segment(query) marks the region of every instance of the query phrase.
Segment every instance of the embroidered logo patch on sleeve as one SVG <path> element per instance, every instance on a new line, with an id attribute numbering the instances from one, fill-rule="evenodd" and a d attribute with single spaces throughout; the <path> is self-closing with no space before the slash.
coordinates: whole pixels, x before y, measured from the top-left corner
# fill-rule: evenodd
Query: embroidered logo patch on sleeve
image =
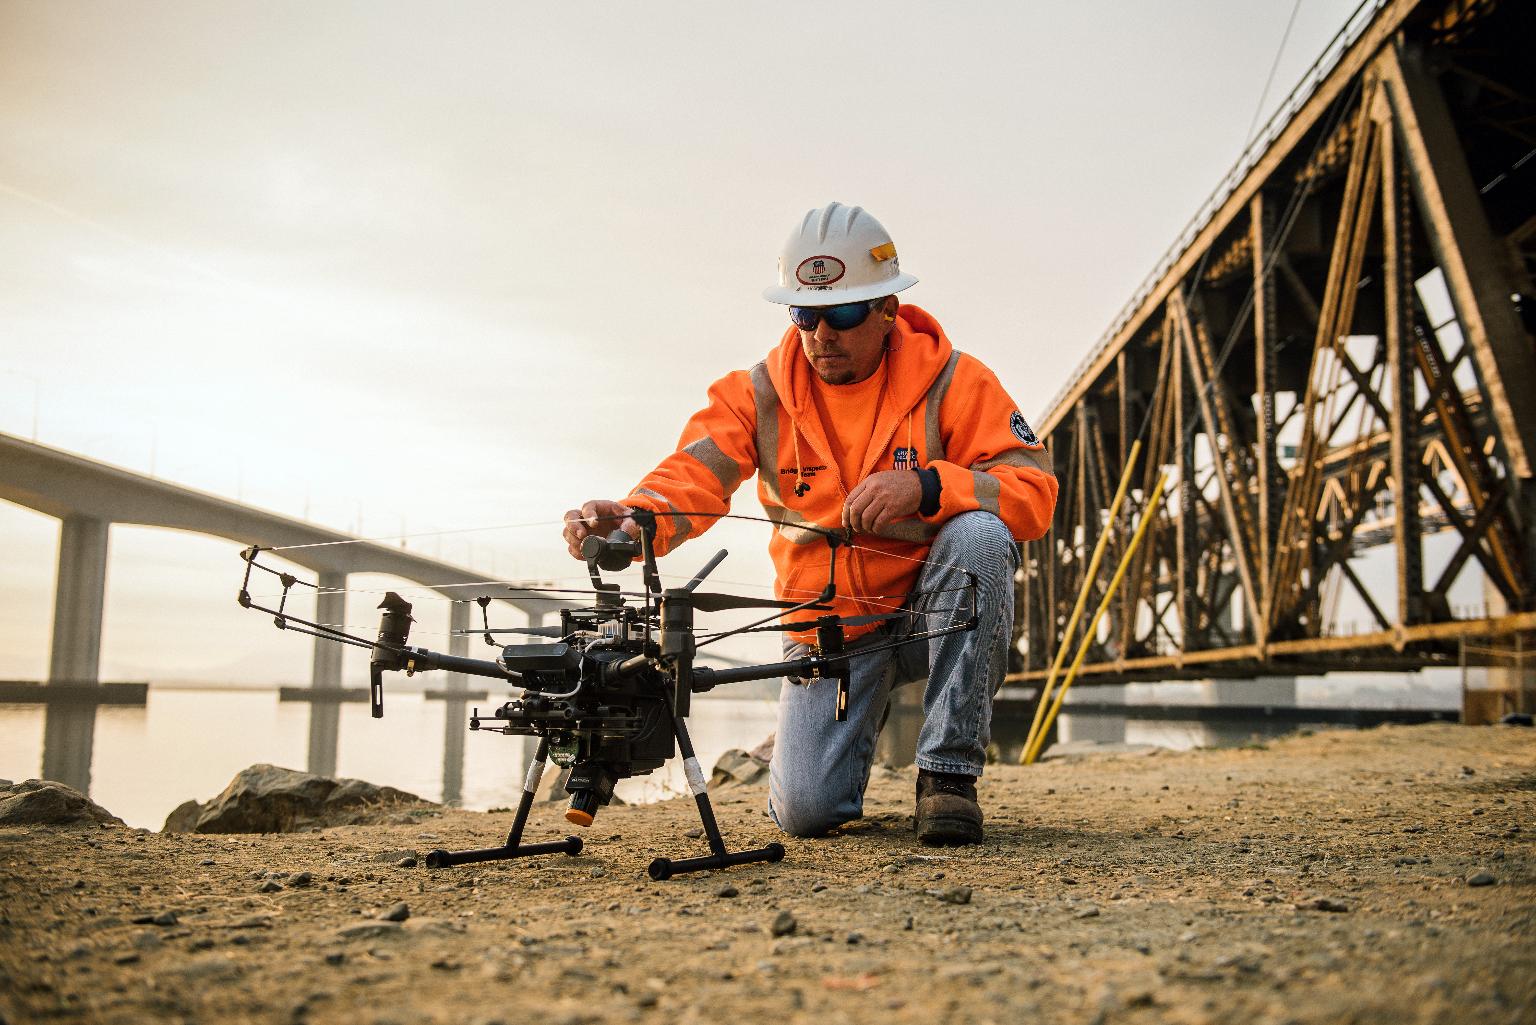
<path id="1" fill-rule="evenodd" d="M 1041 443 L 1021 413 L 1016 410 L 1010 416 L 1010 427 L 1012 432 L 1021 442 L 1030 447 L 1039 447 Z"/>

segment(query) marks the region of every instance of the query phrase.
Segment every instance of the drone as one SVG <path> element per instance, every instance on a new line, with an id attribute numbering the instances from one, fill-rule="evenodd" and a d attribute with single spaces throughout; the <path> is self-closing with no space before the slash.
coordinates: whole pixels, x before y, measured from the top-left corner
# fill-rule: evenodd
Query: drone
<path id="1" fill-rule="evenodd" d="M 835 720 L 846 721 L 852 658 L 977 627 L 976 578 L 962 588 L 968 595 L 968 619 L 849 649 L 844 628 L 905 618 L 918 613 L 902 612 L 845 617 L 830 613 L 837 590 L 838 551 L 851 543 L 847 534 L 815 527 L 797 527 L 819 534 L 830 549 L 827 581 L 817 596 L 801 602 L 700 591 L 700 585 L 729 553 L 720 549 L 681 587 L 663 587 L 654 550 L 656 514 L 639 508 L 628 515 L 639 527 L 638 539 L 622 529 L 583 538 L 581 550 L 592 586 L 590 591 L 515 587 L 516 592 L 592 595 L 592 604 L 561 609 L 559 626 L 491 629 L 488 594 L 475 599 L 482 612 L 483 628 L 459 632 L 480 635 L 500 653 L 495 659 L 470 658 L 409 646 L 413 606 L 393 590 L 383 597 L 378 635 L 373 641 L 287 612 L 288 597 L 294 586 L 316 587 L 258 561 L 265 548 L 253 545 L 240 552 L 246 570 L 236 601 L 243 607 L 272 615 L 278 628 L 369 649 L 371 716 L 383 717 L 385 673 L 441 670 L 501 681 L 521 691 L 485 716 L 475 707 L 468 729 L 538 738 L 511 828 L 503 845 L 479 849 L 429 851 L 424 862 L 432 869 L 556 853 L 577 856 L 584 846 L 581 837 L 525 844 L 522 834 L 548 761 L 568 770 L 566 821 L 588 828 L 622 779 L 651 773 L 679 753 L 711 853 L 683 859 L 655 858 L 647 868 L 652 880 L 751 863 L 782 861 L 786 849 L 776 842 L 752 850 L 727 850 L 686 724 L 692 696 L 726 684 L 788 676 L 835 683 Z M 732 636 L 755 631 L 813 632 L 816 640 L 810 655 L 781 662 L 714 668 L 695 664 L 699 649 Z M 695 623 L 696 613 L 760 609 L 769 614 L 743 626 L 704 634 Z M 283 588 L 276 609 L 259 604 L 249 589 L 254 570 L 277 576 Z M 602 578 L 640 562 L 644 589 L 634 593 Z M 543 637 L 545 643 L 499 643 L 497 633 Z"/>

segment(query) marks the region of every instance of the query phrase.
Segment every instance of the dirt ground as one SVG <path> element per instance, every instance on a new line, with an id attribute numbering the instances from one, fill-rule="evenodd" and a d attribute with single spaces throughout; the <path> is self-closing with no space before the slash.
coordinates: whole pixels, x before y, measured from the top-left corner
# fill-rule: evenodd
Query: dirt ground
<path id="1" fill-rule="evenodd" d="M 865 820 L 828 839 L 786 841 L 786 860 L 652 883 L 644 872 L 651 856 L 704 853 L 691 800 L 605 810 L 588 833 L 585 853 L 436 871 L 396 864 L 412 852 L 496 843 L 511 814 L 447 812 L 405 825 L 346 827 L 295 835 L 233 836 L 167 835 L 123 828 L 0 832 L 0 1016 L 6 1025 L 49 1021 L 330 1023 L 843 1022 L 1536 1022 L 1536 730 L 1435 725 L 1295 736 L 1254 748 L 1112 756 L 989 770 L 981 786 L 988 842 L 974 849 L 923 849 L 910 833 L 911 771 L 876 770 Z M 733 848 L 776 840 L 760 788 L 722 790 L 716 807 Z M 538 806 L 529 838 L 565 835 L 559 806 Z M 400 923 L 376 917 L 403 901 L 410 917 Z"/>

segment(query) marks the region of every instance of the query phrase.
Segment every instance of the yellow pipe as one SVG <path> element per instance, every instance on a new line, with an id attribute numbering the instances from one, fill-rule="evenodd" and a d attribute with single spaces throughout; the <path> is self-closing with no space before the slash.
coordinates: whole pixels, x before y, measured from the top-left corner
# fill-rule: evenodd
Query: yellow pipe
<path id="1" fill-rule="evenodd" d="M 1024 749 L 1025 754 L 1034 743 L 1056 680 L 1059 674 L 1079 619 L 1096 576 L 1107 541 L 1115 525 L 1120 506 L 1127 491 L 1142 443 L 1138 437 L 1133 443 L 1118 488 L 1111 505 L 1107 522 L 1096 545 L 1074 608 L 1058 647 L 1058 651 L 1042 691 Z M 1025 764 L 1022 753 L 1019 764 Z"/>
<path id="2" fill-rule="evenodd" d="M 1040 733 L 1031 747 L 1026 750 L 1024 764 L 1033 764 L 1038 757 L 1046 734 L 1055 720 L 1065 697 L 1090 647 L 1098 625 L 1117 591 L 1145 532 L 1156 516 L 1167 481 L 1167 473 L 1162 473 L 1159 478 L 1136 531 L 1102 600 L 1084 633 L 1076 655 L 1045 719 Z"/>

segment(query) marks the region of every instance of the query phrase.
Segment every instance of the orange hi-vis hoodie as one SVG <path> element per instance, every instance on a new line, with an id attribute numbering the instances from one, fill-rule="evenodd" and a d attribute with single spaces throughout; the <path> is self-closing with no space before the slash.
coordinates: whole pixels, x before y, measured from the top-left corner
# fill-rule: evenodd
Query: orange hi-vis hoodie
<path id="1" fill-rule="evenodd" d="M 936 469 L 941 487 L 937 511 L 896 522 L 881 536 L 855 535 L 853 548 L 838 548 L 836 612 L 848 616 L 899 610 L 917 581 L 923 560 L 942 522 L 965 511 L 984 510 L 999 516 L 1017 540 L 1037 540 L 1051 524 L 1058 489 L 1049 456 L 993 373 L 979 361 L 954 349 L 937 321 L 918 307 L 902 304 L 890 334 L 882 372 L 888 376 L 870 436 L 857 439 L 837 434 L 840 424 L 824 423 L 812 394 L 814 371 L 803 354 L 797 329 L 790 328 L 766 359 L 751 369 L 732 372 L 709 387 L 707 407 L 689 419 L 676 450 L 641 482 L 623 504 L 657 512 L 657 553 L 663 555 L 687 538 L 701 534 L 729 509 L 732 494 L 749 475 L 757 473 L 759 499 L 777 527 L 768 547 L 777 571 L 776 592 L 781 599 L 806 602 L 820 593 L 828 578 L 831 550 L 822 535 L 797 528 L 806 524 L 841 531 L 843 506 L 850 491 L 872 473 L 885 470 Z M 864 452 L 857 474 L 845 475 L 839 468 L 838 454 Z M 876 627 L 848 628 L 850 638 Z"/>

